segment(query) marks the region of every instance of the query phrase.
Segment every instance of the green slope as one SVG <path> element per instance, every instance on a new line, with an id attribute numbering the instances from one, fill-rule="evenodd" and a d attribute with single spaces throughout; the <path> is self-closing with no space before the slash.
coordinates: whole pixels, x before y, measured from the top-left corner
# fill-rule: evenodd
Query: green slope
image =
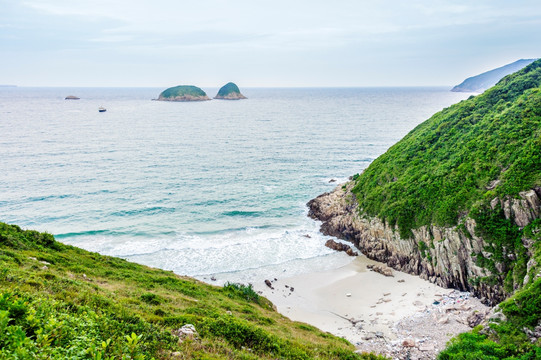
<path id="1" fill-rule="evenodd" d="M 377 216 L 399 226 L 401 236 L 406 238 L 411 235 L 411 229 L 430 224 L 449 226 L 457 225 L 460 217 L 471 212 L 475 205 L 498 196 L 508 195 L 515 196 L 520 192 L 541 184 L 541 61 L 536 61 L 522 70 L 503 79 L 495 86 L 482 94 L 459 103 L 443 110 L 418 126 L 405 137 L 372 163 L 361 175 L 355 177 L 356 183 L 354 190 L 363 212 L 371 216 Z M 490 191 L 486 189 L 496 179 L 500 184 Z"/>
<path id="2" fill-rule="evenodd" d="M 467 280 L 491 285 L 502 284 L 509 298 L 498 305 L 505 317 L 504 321 L 494 322 L 459 336 L 439 355 L 439 359 L 541 359 L 541 338 L 531 335 L 541 331 L 541 221 L 539 217 L 523 228 L 518 227 L 511 219 L 507 219 L 500 205 L 489 206 L 492 199 L 518 198 L 520 192 L 541 186 L 541 61 L 537 60 L 517 73 L 505 77 L 497 85 L 483 93 L 445 109 L 418 126 L 405 137 L 372 163 L 362 174 L 354 176 L 354 192 L 357 198 L 361 215 L 378 217 L 397 227 L 402 238 L 411 238 L 413 229 L 426 225 L 457 226 L 457 230 L 471 236 L 463 225 L 465 218 L 471 216 L 476 222 L 475 234 L 486 241 L 485 254 L 470 254 L 480 266 L 490 271 L 487 277 Z"/>
<path id="3" fill-rule="evenodd" d="M 354 347 L 345 341 L 308 325 L 291 321 L 274 311 L 269 301 L 259 296 L 249 286 L 231 285 L 222 288 L 208 285 L 186 277 L 86 251 L 56 242 L 52 235 L 31 231 L 25 231 L 16 226 L 0 223 L 0 359 L 255 359 L 378 359 L 374 356 L 353 354 Z M 194 325 L 199 334 L 196 338 L 179 343 L 171 331 L 189 323 Z"/>

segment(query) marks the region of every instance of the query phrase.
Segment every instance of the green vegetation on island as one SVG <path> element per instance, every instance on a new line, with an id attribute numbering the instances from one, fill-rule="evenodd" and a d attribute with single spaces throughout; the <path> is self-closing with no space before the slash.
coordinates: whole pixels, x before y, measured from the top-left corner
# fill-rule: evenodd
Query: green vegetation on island
<path id="1" fill-rule="evenodd" d="M 460 84 L 454 87 L 450 91 L 459 92 L 482 92 L 496 84 L 501 79 L 505 76 L 513 73 L 532 63 L 536 59 L 522 59 L 512 63 L 466 79 Z"/>
<path id="2" fill-rule="evenodd" d="M 247 98 L 243 95 L 242 95 L 237 85 L 231 82 L 229 82 L 221 88 L 220 89 L 215 97 L 215 99 L 236 100 L 242 99 L 246 99 Z"/>
<path id="3" fill-rule="evenodd" d="M 159 95 L 158 100 L 163 101 L 198 101 L 211 100 L 204 91 L 198 87 L 190 85 L 180 85 L 178 86 L 172 87 L 165 90 Z"/>
<path id="4" fill-rule="evenodd" d="M 23 230 L 17 226 L 0 223 L 0 359 L 220 359 L 384 359 L 376 356 L 355 354 L 353 344 L 303 323 L 293 322 L 276 312 L 269 301 L 255 293 L 251 286 L 228 284 L 222 288 L 205 284 L 193 279 L 176 275 L 171 272 L 151 268 L 112 257 L 104 256 L 57 242 L 52 235 L 30 230 Z M 196 334 L 178 337 L 173 333 L 187 324 L 193 324 Z"/>

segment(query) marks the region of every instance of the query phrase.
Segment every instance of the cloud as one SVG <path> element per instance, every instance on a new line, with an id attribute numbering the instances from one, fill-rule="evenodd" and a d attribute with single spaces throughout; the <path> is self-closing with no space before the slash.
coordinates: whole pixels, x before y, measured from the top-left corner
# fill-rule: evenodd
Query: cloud
<path id="1" fill-rule="evenodd" d="M 204 2 L 187 2 L 168 0 L 107 0 L 24 0 L 20 2 L 0 0 L 3 11 L 0 15 L 0 46 L 14 58 L 29 56 L 53 61 L 76 63 L 97 56 L 106 57 L 110 64 L 136 63 L 147 68 L 159 63 L 164 72 L 181 64 L 190 64 L 192 69 L 208 70 L 200 64 L 210 66 L 216 57 L 231 71 L 242 73 L 242 61 L 250 61 L 255 72 L 257 67 L 288 80 L 292 78 L 290 68 L 298 69 L 294 75 L 314 81 L 314 71 L 323 79 L 321 67 L 327 64 L 325 78 L 346 79 L 364 84 L 364 80 L 377 73 L 379 77 L 390 76 L 389 67 L 399 66 L 391 80 L 401 78 L 401 83 L 420 78 L 419 74 L 426 70 L 428 62 L 438 62 L 450 73 L 451 56 L 455 64 L 473 56 L 502 61 L 506 56 L 512 60 L 541 47 L 534 34 L 541 18 L 541 5 L 532 0 L 511 2 L 500 0 L 455 1 L 441 0 L 343 0 L 335 2 L 316 0 L 276 1 L 238 0 L 208 0 Z M 25 76 L 14 60 L 8 65 L 15 68 L 10 73 Z M 110 74 L 110 78 L 120 78 L 119 74 Z M 0 66 L 9 62 L 0 58 Z M 370 68 L 371 74 L 367 74 L 365 68 Z"/>

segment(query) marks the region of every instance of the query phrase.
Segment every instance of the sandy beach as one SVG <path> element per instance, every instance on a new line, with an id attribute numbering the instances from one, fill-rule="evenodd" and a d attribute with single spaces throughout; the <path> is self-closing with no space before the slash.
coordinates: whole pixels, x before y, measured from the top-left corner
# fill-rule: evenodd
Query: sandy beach
<path id="1" fill-rule="evenodd" d="M 396 358 L 432 359 L 452 336 L 470 329 L 471 316 L 478 313 L 487 314 L 489 309 L 467 293 L 442 288 L 418 277 L 393 270 L 393 276 L 386 276 L 368 269 L 366 265 L 383 265 L 359 255 L 349 264 L 337 269 L 278 279 L 269 279 L 272 289 L 264 283 L 254 284 L 254 288 L 274 303 L 279 312 L 293 320 L 304 322 L 346 339 L 356 346 L 359 351 L 375 351 Z"/>

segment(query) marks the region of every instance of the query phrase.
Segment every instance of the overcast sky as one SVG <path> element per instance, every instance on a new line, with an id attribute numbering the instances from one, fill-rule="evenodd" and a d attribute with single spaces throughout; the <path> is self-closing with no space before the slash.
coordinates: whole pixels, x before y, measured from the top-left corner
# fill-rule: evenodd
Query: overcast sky
<path id="1" fill-rule="evenodd" d="M 465 78 L 520 59 L 541 57 L 541 0 L 336 0 L 332 1 L 308 0 L 208 0 L 202 1 L 164 0 L 0 0 L 0 84 L 15 84 L 21 86 L 154 86 L 158 87 L 186 84 L 218 87 L 231 80 L 242 87 L 275 86 L 399 86 L 455 85 Z"/>

